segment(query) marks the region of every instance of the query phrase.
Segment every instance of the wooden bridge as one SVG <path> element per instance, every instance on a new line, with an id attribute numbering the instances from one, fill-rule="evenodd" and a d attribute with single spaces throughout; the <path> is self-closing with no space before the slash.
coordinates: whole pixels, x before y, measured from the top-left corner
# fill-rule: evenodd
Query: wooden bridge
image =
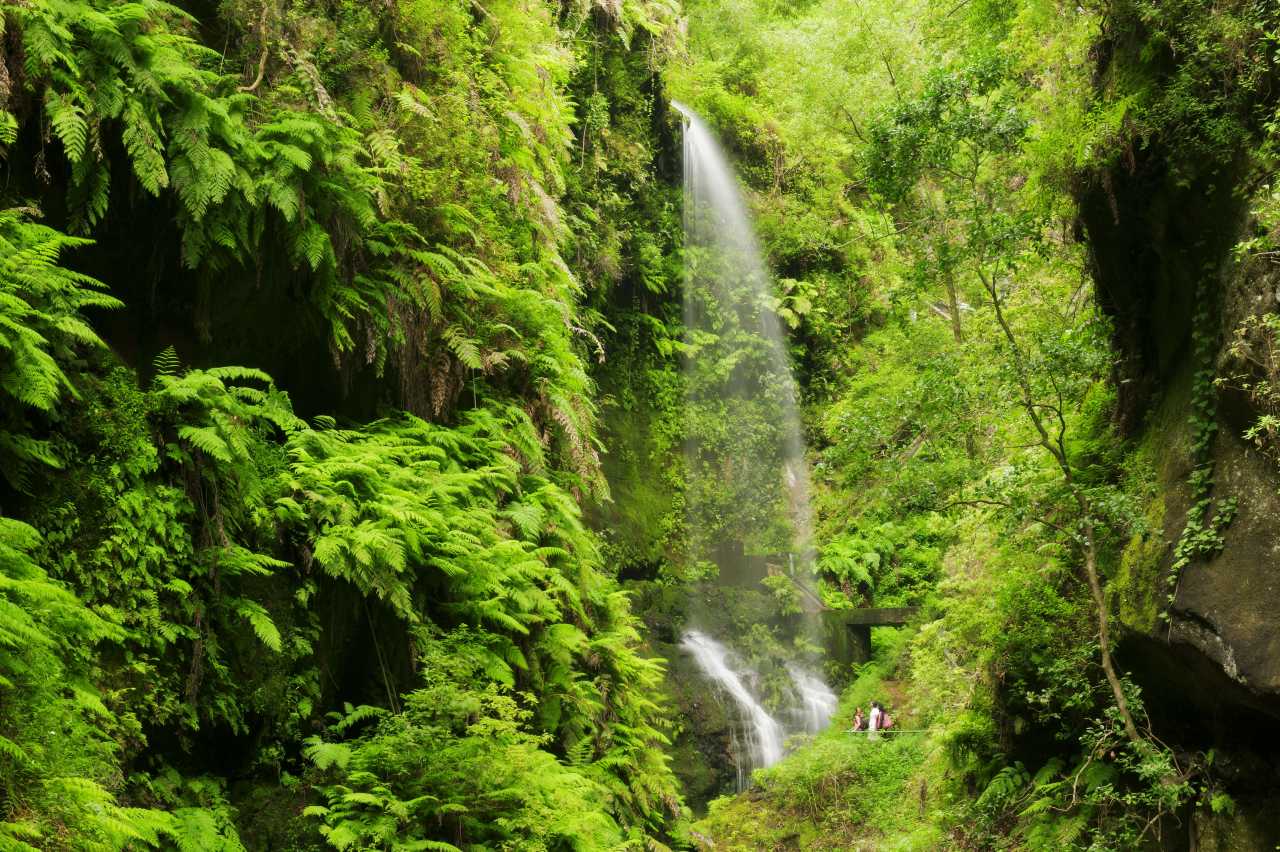
<path id="1" fill-rule="evenodd" d="M 818 615 L 823 623 L 824 643 L 829 655 L 845 664 L 868 662 L 871 657 L 871 627 L 876 626 L 903 626 L 917 614 L 918 607 L 867 608 L 836 610 L 826 608 L 815 590 L 795 572 L 795 556 L 789 553 L 771 554 L 745 554 L 740 543 L 732 543 L 722 548 L 715 560 L 721 567 L 720 581 L 736 585 L 754 586 L 768 574 L 785 573 L 792 577 L 801 592 L 800 605 L 805 612 Z"/>

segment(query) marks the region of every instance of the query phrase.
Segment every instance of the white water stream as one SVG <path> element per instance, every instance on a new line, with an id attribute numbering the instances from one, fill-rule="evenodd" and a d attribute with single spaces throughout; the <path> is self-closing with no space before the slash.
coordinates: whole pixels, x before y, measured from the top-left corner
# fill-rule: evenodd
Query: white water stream
<path id="1" fill-rule="evenodd" d="M 751 539 L 752 546 L 786 550 L 799 556 L 800 569 L 807 572 L 813 553 L 810 484 L 793 377 L 782 327 L 774 307 L 772 284 L 733 170 L 710 128 L 693 112 L 679 103 L 673 105 L 684 116 L 683 153 L 685 264 L 684 318 L 690 355 L 686 358 L 690 438 L 686 446 L 687 473 L 686 502 L 693 552 L 703 559 L 729 539 Z M 749 782 L 752 769 L 771 765 L 781 758 L 788 733 L 816 733 L 827 726 L 836 708 L 836 697 L 817 673 L 792 665 L 790 699 L 777 711 L 785 726 L 769 713 L 749 686 L 756 679 L 727 645 L 699 630 L 689 630 L 681 643 L 716 689 L 734 703 L 739 721 L 732 734 L 739 790 Z M 818 601 L 812 594 L 801 597 L 811 630 Z"/>
<path id="2" fill-rule="evenodd" d="M 725 646 L 699 631 L 693 630 L 686 633 L 681 645 L 692 654 L 699 667 L 735 704 L 741 716 L 746 753 L 735 755 L 737 765 L 739 790 L 745 788 L 752 769 L 771 765 L 783 757 L 784 729 L 760 704 L 744 684 L 740 673 L 729 666 L 730 652 Z"/>
<path id="3" fill-rule="evenodd" d="M 688 465 L 694 496 L 707 493 L 698 484 L 729 496 L 741 518 L 754 518 L 767 526 L 780 495 L 785 499 L 791 535 L 785 547 L 807 562 L 813 551 L 811 488 L 793 377 L 783 329 L 773 305 L 773 286 L 734 172 L 712 130 L 690 108 L 672 102 L 684 118 L 683 155 L 685 273 L 684 312 L 686 338 L 695 353 L 687 361 L 689 408 L 719 411 L 724 417 L 744 421 L 756 434 L 711 444 L 711 452 L 737 451 L 737 457 L 720 459 L 724 467 L 710 471 L 695 462 Z M 725 503 L 714 506 L 723 515 Z M 695 442 L 703 437 L 694 428 Z"/>
<path id="4" fill-rule="evenodd" d="M 801 702 L 796 715 L 804 730 L 810 733 L 816 733 L 826 728 L 837 710 L 838 698 L 826 683 L 816 674 L 793 665 L 789 670 L 790 675 Z"/>

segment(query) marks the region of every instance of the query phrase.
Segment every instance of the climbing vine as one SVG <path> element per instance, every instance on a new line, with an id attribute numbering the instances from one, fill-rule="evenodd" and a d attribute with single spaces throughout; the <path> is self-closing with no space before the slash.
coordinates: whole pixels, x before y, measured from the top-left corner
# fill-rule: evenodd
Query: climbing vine
<path id="1" fill-rule="evenodd" d="M 1159 618 L 1169 622 L 1182 575 L 1193 562 L 1209 558 L 1220 552 L 1224 543 L 1223 535 L 1237 513 L 1237 498 L 1233 496 L 1215 502 L 1213 497 L 1214 469 L 1213 445 L 1218 432 L 1217 411 L 1217 386 L 1214 364 L 1218 343 L 1211 287 L 1212 276 L 1204 275 L 1196 286 L 1192 331 L 1193 369 L 1190 425 L 1192 470 L 1188 476 L 1189 504 L 1185 526 L 1174 548 L 1172 564 L 1165 581 L 1167 588 L 1166 605 Z"/>
<path id="2" fill-rule="evenodd" d="M 1273 313 L 1248 316 L 1236 329 L 1227 351 L 1239 370 L 1231 375 L 1217 379 L 1221 386 L 1243 391 L 1258 411 L 1258 417 L 1242 435 L 1274 460 L 1280 463 L 1280 315 Z"/>

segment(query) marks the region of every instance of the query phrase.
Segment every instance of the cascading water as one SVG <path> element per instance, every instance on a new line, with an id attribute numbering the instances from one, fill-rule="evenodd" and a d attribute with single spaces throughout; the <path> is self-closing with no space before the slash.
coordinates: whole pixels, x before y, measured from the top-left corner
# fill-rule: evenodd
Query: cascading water
<path id="1" fill-rule="evenodd" d="M 681 645 L 692 654 L 699 667 L 735 704 L 739 712 L 745 735 L 746 754 L 735 755 L 737 767 L 739 789 L 744 788 L 753 768 L 771 765 L 782 757 L 785 732 L 781 725 L 772 718 L 745 686 L 739 673 L 729 666 L 730 652 L 726 647 L 700 631 L 692 630 L 684 635 Z"/>
<path id="2" fill-rule="evenodd" d="M 810 733 L 816 733 L 824 729 L 829 723 L 837 708 L 838 698 L 824 681 L 814 673 L 793 665 L 789 670 L 790 675 L 801 702 L 796 714 L 804 730 Z"/>
<path id="3" fill-rule="evenodd" d="M 685 118 L 683 149 L 685 286 L 684 313 L 688 349 L 687 398 L 691 420 L 687 447 L 690 525 L 695 532 L 694 550 L 708 551 L 723 542 L 726 530 L 761 530 L 761 545 L 789 550 L 806 558 L 813 552 L 809 481 L 793 377 L 767 271 L 734 174 L 712 132 L 696 114 L 677 102 L 674 106 Z M 785 530 L 778 527 L 779 514 L 786 514 Z M 776 511 L 781 501 L 786 513 Z"/>
<path id="4" fill-rule="evenodd" d="M 813 551 L 810 487 L 794 383 L 768 274 L 734 174 L 712 132 L 689 108 L 673 104 L 685 119 L 683 141 L 687 433 L 685 498 L 691 553 L 696 559 L 717 561 L 722 573 L 735 570 L 724 554 L 745 552 L 798 554 L 799 567 L 790 558 L 786 567 L 801 586 L 800 602 L 811 632 L 819 603 L 796 570 L 808 571 Z M 786 733 L 821 731 L 835 711 L 836 697 L 816 673 L 792 665 L 792 702 L 779 711 L 788 728 L 774 719 L 751 692 L 731 650 L 702 631 L 690 630 L 682 642 L 704 674 L 735 703 L 743 730 L 733 732 L 740 789 L 754 768 L 767 766 L 781 758 Z"/>

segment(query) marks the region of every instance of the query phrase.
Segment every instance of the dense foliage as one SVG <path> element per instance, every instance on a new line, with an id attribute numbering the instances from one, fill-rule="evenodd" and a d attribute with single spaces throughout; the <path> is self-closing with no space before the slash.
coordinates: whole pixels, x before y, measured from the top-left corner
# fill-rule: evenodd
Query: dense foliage
<path id="1" fill-rule="evenodd" d="M 1272 300 L 1280 224 L 1277 8 L 1264 2 L 865 2 L 426 0 L 26 0 L 0 6 L 0 848 L 11 849 L 660 849 L 712 840 L 727 848 L 1137 848 L 1234 812 L 1259 782 L 1221 741 L 1170 722 L 1134 664 L 1145 641 L 1167 640 L 1183 578 L 1220 555 L 1241 505 L 1215 485 L 1223 431 L 1280 460 L 1280 322 Z M 752 795 L 704 804 L 726 789 L 729 718 L 701 686 L 675 638 L 695 610 L 733 634 L 767 707 L 785 703 L 791 662 L 819 650 L 800 630 L 800 590 L 781 574 L 759 589 L 718 586 L 707 555 L 726 543 L 772 552 L 788 547 L 787 502 L 759 458 L 775 453 L 792 382 L 753 329 L 776 317 L 791 352 L 815 492 L 814 585 L 825 607 L 919 606 L 908 630 L 876 629 L 872 664 L 827 666 L 844 693 L 839 721 L 874 698 L 894 700 L 904 738 L 874 745 L 830 730 L 758 776 Z M 723 261 L 685 246 L 676 97 L 715 127 L 736 164 L 774 280 L 771 300 L 711 298 L 699 273 Z M 754 362 L 770 380 L 724 394 L 739 365 Z"/>
<path id="2" fill-rule="evenodd" d="M 971 4 L 773 6 L 749 2 L 690 2 L 691 57 L 668 75 L 678 96 L 712 118 L 739 159 L 778 282 L 778 310 L 791 323 L 794 361 L 802 370 L 819 504 L 819 575 L 829 607 L 920 604 L 925 614 L 913 635 L 877 646 L 877 665 L 856 677 L 843 710 L 890 693 L 926 742 L 877 756 L 874 777 L 860 777 L 869 755 L 827 736 L 758 778 L 762 799 L 715 803 L 699 830 L 733 845 L 778 848 L 1130 848 L 1199 830 L 1236 807 L 1214 759 L 1226 736 L 1167 726 L 1172 695 L 1145 696 L 1128 670 L 1147 631 L 1163 639 L 1182 573 L 1215 557 L 1237 512 L 1237 499 L 1215 490 L 1219 389 L 1241 390 L 1255 412 L 1244 437 L 1271 448 L 1272 318 L 1248 318 L 1219 352 L 1218 319 L 1228 281 L 1265 307 L 1271 297 L 1257 263 L 1236 273 L 1231 258 L 1267 258 L 1273 229 L 1274 9 L 1252 4 Z M 1181 230 L 1176 205 L 1194 206 L 1228 185 L 1237 198 L 1256 194 L 1253 237 L 1242 246 L 1227 203 Z M 1185 452 L 1186 509 L 1169 537 L 1167 464 Z M 1190 403 L 1167 418 L 1141 422 L 1161 391 Z M 1135 257 L 1151 241 L 1149 280 Z M 868 806 L 864 794 L 898 802 Z"/>
<path id="3" fill-rule="evenodd" d="M 660 661 L 646 658 L 629 602 L 605 567 L 578 500 L 604 496 L 588 362 L 600 348 L 570 248 L 594 230 L 567 227 L 562 207 L 583 116 L 575 102 L 588 57 L 662 56 L 675 12 L 661 3 L 572 8 L 437 3 L 339 4 L 38 2 L 4 7 L 3 137 L 6 178 L 0 348 L 5 665 L 0 829 L 14 848 L 452 848 L 474 844 L 601 848 L 629 841 L 658 846 L 683 806 L 666 761 Z M 310 423 L 297 415 L 286 387 L 306 398 Z M 577 204 L 605 195 L 586 187 Z"/>

